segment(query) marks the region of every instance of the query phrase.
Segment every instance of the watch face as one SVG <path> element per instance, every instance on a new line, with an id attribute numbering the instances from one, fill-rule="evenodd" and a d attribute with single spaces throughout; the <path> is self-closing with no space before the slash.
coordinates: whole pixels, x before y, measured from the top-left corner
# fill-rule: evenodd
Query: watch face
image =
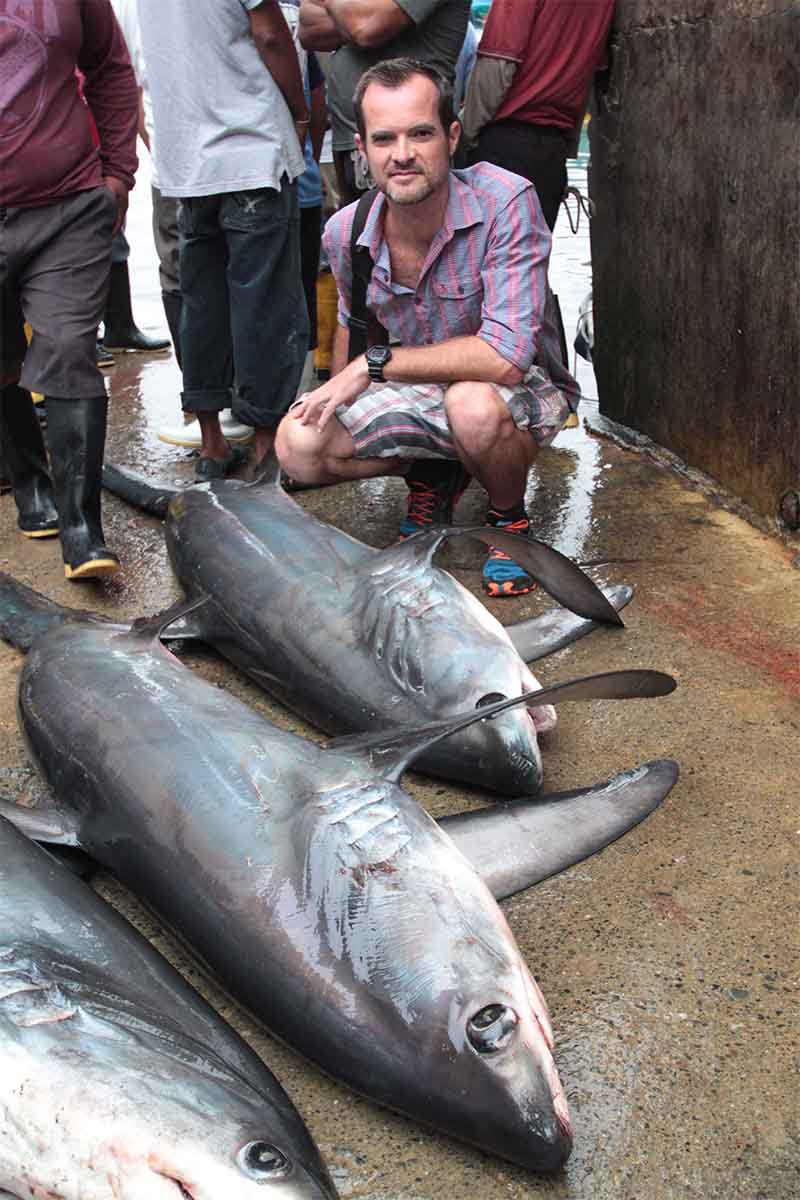
<path id="1" fill-rule="evenodd" d="M 368 349 L 367 354 L 367 362 L 377 366 L 383 366 L 388 362 L 391 357 L 391 350 L 386 346 L 373 346 Z"/>

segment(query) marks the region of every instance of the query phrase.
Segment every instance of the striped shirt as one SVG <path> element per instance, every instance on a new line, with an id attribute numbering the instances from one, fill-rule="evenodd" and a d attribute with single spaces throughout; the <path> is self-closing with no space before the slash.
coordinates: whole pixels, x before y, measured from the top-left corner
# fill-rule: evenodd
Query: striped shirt
<path id="1" fill-rule="evenodd" d="M 580 389 L 561 361 L 560 344 L 548 287 L 547 272 L 551 241 L 534 186 L 523 178 L 488 163 L 450 172 L 449 199 L 442 226 L 432 241 L 415 289 L 392 281 L 390 253 L 383 232 L 386 197 L 378 194 L 357 244 L 368 247 L 374 265 L 367 293 L 368 308 L 388 331 L 391 341 L 407 346 L 435 344 L 457 337 L 477 335 L 525 375 L 534 364 L 546 372 L 574 409 L 579 401 Z M 329 219 L 323 238 L 339 293 L 339 323 L 346 327 L 350 313 L 351 273 L 350 237 L 357 204 L 351 204 Z"/>

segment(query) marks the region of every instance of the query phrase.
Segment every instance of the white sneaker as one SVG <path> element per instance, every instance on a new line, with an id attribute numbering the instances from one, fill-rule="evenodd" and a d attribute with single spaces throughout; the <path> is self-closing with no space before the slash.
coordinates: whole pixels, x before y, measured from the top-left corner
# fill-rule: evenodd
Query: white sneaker
<path id="1" fill-rule="evenodd" d="M 196 419 L 187 424 L 182 423 L 163 427 L 156 433 L 160 441 L 170 444 L 190 448 L 201 448 L 202 440 L 199 421 Z M 234 419 L 230 409 L 224 409 L 219 414 L 221 431 L 226 440 L 230 442 L 246 442 L 252 438 L 254 431 L 252 427 L 240 423 Z"/>

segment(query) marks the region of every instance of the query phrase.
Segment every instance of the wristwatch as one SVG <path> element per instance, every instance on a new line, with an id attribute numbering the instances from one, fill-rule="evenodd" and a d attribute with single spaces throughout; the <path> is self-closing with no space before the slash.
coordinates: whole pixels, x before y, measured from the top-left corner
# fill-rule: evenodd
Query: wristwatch
<path id="1" fill-rule="evenodd" d="M 384 367 L 392 359 L 392 353 L 389 347 L 385 345 L 375 345 L 368 348 L 366 352 L 366 359 L 369 377 L 372 382 L 381 383 L 385 382 L 384 371 Z"/>

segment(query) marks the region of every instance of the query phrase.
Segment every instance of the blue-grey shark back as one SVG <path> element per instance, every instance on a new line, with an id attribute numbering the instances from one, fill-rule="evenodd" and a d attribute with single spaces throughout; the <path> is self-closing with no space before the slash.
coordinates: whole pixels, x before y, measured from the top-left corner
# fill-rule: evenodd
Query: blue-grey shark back
<path id="1" fill-rule="evenodd" d="M 327 1071 L 382 1104 L 534 1170 L 555 1170 L 565 1161 L 571 1142 L 568 1111 L 555 1066 L 547 1008 L 486 881 L 456 844 L 398 785 L 403 771 L 424 751 L 462 726 L 496 720 L 514 701 L 500 701 L 421 728 L 349 736 L 324 748 L 273 726 L 236 699 L 190 672 L 158 641 L 159 619 L 128 628 L 83 621 L 70 624 L 63 609 L 50 610 L 50 629 L 35 636 L 19 682 L 19 720 L 31 751 L 56 797 L 51 814 L 35 814 L 36 835 L 83 848 L 146 899 L 251 1010 L 279 1036 Z M 675 681 L 656 672 L 627 671 L 559 684 L 542 693 L 542 700 L 667 695 Z M 24 588 L 13 603 L 15 638 L 24 641 Z"/>
<path id="2" fill-rule="evenodd" d="M 0 1110 L 15 1113 L 0 1135 L 0 1186 L 15 1196 L 88 1195 L 104 1200 L 119 1196 L 183 1196 L 244 1199 L 273 1195 L 322 1199 L 337 1195 L 306 1128 L 277 1081 L 249 1048 L 138 933 L 85 885 L 0 816 Z M 248 1167 L 248 1157 L 272 1163 L 260 1176 Z M 198 1173 L 204 1186 L 195 1191 Z"/>
<path id="3" fill-rule="evenodd" d="M 446 717 L 492 698 L 514 696 L 540 687 L 507 631 L 470 592 L 431 560 L 445 534 L 436 531 L 377 552 L 304 511 L 278 487 L 267 482 L 257 486 L 222 481 L 173 496 L 167 517 L 166 536 L 172 565 L 189 596 L 208 596 L 211 602 L 189 625 L 169 631 L 172 638 L 188 631 L 206 639 L 274 696 L 322 730 L 331 733 L 379 730 Z M 554 725 L 553 710 L 509 711 L 496 722 L 473 727 L 425 753 L 418 764 L 425 771 L 511 795 L 535 793 L 542 785 L 542 763 L 537 733 Z M 571 614 L 548 627 L 554 646 L 589 630 L 596 622 Z M 557 561 L 571 589 L 578 569 Z M 611 594 L 615 604 L 623 605 L 631 594 L 623 588 Z M 535 638 L 529 621 L 524 634 L 529 648 Z M 541 553 L 549 569 L 556 552 Z M 613 614 L 615 607 L 599 596 Z"/>

